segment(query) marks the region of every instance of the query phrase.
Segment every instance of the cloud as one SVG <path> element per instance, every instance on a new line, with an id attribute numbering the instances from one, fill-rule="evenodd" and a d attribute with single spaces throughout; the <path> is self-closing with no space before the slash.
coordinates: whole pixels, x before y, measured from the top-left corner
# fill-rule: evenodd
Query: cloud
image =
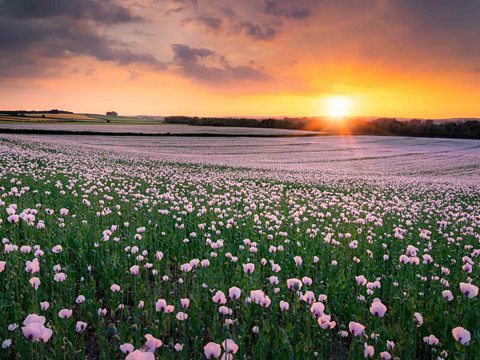
<path id="1" fill-rule="evenodd" d="M 229 6 L 221 9 L 217 15 L 201 15 L 187 18 L 182 21 L 182 24 L 188 24 L 193 23 L 202 27 L 205 28 L 207 33 L 224 34 L 230 35 L 235 34 L 242 34 L 254 40 L 272 40 L 277 34 L 276 28 L 279 24 L 278 21 L 263 23 L 245 20 Z"/>
<path id="2" fill-rule="evenodd" d="M 23 76 L 45 75 L 45 64 L 49 63 L 51 67 L 55 63 L 64 59 L 77 56 L 86 56 L 101 61 L 111 61 L 121 65 L 140 64 L 147 65 L 157 69 L 162 69 L 167 66 L 151 54 L 133 51 L 129 46 L 118 39 L 107 36 L 103 31 L 106 25 L 110 26 L 115 23 L 127 23 L 139 21 L 139 18 L 131 14 L 129 10 L 110 1 L 95 1 L 91 0 L 73 1 L 69 0 L 53 1 L 0 0 L 0 51 L 2 55 L 0 59 L 0 75 L 4 77 Z M 99 22 L 105 20 L 105 24 Z"/>
<path id="3" fill-rule="evenodd" d="M 0 2 L 0 14 L 6 15 L 18 19 L 45 19 L 57 17 L 67 18 L 71 20 L 91 20 L 107 24 L 111 24 L 141 21 L 141 18 L 132 14 L 131 10 L 110 0 L 62 0 L 58 1 L 52 0 L 4 0 Z"/>
<path id="4" fill-rule="evenodd" d="M 221 18 L 213 16 L 203 15 L 197 17 L 184 19 L 183 23 L 194 23 L 198 25 L 204 26 L 207 30 L 209 32 L 218 32 L 222 29 L 224 22 Z"/>
<path id="5" fill-rule="evenodd" d="M 202 48 L 193 48 L 183 44 L 172 44 L 171 47 L 174 53 L 174 62 L 185 77 L 187 77 L 206 82 L 225 82 L 233 80 L 265 81 L 271 79 L 269 75 L 265 73 L 262 68 L 243 65 L 241 66 L 234 66 L 223 56 L 210 49 Z"/>
<path id="6" fill-rule="evenodd" d="M 236 26 L 238 28 L 242 30 L 244 34 L 253 39 L 258 40 L 271 40 L 275 38 L 277 32 L 273 26 L 259 24 L 246 21 L 239 21 Z"/>
<path id="7" fill-rule="evenodd" d="M 260 0 L 245 2 L 240 2 L 226 1 L 219 3 L 207 1 L 201 2 L 193 2 L 186 0 L 180 0 L 174 2 L 180 4 L 180 7 L 170 9 L 166 14 L 181 13 L 185 16 L 180 24 L 194 24 L 203 27 L 207 33 L 226 36 L 236 36 L 241 35 L 253 40 L 262 41 L 269 41 L 275 39 L 284 25 L 292 21 L 298 21 L 310 17 L 315 3 L 313 0 L 301 0 L 294 2 L 287 0 Z M 208 8 L 208 16 L 202 13 Z"/>
<path id="8" fill-rule="evenodd" d="M 286 18 L 297 19 L 303 19 L 308 17 L 313 14 L 311 12 L 308 8 L 302 7 L 278 7 L 279 1 L 277 0 L 264 0 L 264 12 L 267 14 L 285 17 Z"/>

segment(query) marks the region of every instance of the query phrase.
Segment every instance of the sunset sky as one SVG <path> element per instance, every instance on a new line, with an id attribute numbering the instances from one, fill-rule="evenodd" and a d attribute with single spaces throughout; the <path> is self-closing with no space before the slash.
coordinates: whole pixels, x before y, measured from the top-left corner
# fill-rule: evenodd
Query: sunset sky
<path id="1" fill-rule="evenodd" d="M 43 109 L 58 108 L 78 112 L 103 113 L 109 109 L 124 114 L 227 116 L 325 116 L 339 100 L 351 115 L 443 118 L 448 117 L 480 117 L 480 0 L 254 0 L 248 1 L 170 0 L 0 0 L 0 109 Z"/>

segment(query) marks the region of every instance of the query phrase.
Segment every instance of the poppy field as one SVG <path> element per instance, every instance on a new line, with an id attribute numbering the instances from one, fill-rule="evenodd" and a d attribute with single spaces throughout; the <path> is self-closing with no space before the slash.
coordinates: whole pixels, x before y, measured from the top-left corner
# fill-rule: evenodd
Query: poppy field
<path id="1" fill-rule="evenodd" d="M 338 359 L 477 359 L 480 352 L 480 299 L 478 295 L 480 247 L 480 182 L 423 181 L 406 177 L 354 177 L 327 175 L 311 177 L 282 170 L 180 162 L 173 163 L 133 153 L 121 153 L 101 148 L 23 141 L 13 137 L 0 138 L 0 237 L 2 241 L 0 259 L 0 358 L 37 359 Z"/>

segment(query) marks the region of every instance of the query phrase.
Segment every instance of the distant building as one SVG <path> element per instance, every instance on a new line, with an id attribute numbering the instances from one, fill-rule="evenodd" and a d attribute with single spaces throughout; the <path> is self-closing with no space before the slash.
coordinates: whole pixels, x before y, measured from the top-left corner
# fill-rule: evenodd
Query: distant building
<path id="1" fill-rule="evenodd" d="M 105 115 L 110 116 L 118 116 L 118 113 L 114 111 L 109 111 L 105 113 L 107 114 Z"/>

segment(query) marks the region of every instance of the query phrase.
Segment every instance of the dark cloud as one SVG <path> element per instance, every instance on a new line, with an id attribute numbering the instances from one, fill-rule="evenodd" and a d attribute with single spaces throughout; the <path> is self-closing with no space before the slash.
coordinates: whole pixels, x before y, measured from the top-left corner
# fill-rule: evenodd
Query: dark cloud
<path id="1" fill-rule="evenodd" d="M 311 11 L 307 8 L 303 7 L 279 7 L 279 0 L 264 0 L 264 12 L 267 14 L 286 17 L 286 18 L 299 19 L 303 19 L 308 17 L 311 15 Z"/>
<path id="2" fill-rule="evenodd" d="M 234 26 L 242 30 L 244 34 L 253 39 L 258 40 L 272 40 L 276 36 L 277 32 L 273 26 L 269 25 L 264 25 L 256 23 L 245 21 L 240 21 Z"/>
<path id="3" fill-rule="evenodd" d="M 432 59 L 439 59 L 444 67 L 448 68 L 452 63 L 446 59 L 462 59 L 475 62 L 480 60 L 480 47 L 476 45 L 480 36 L 480 1 L 474 0 L 455 1 L 443 0 L 426 0 L 420 1 L 406 0 L 396 0 L 386 3 L 387 12 L 397 25 L 401 26 L 404 30 L 403 35 L 397 42 L 407 44 L 419 51 L 424 50 L 429 53 Z"/>
<path id="4" fill-rule="evenodd" d="M 195 7 L 198 5 L 198 0 L 174 0 L 175 4 L 176 3 L 187 5 L 191 5 Z"/>
<path id="5" fill-rule="evenodd" d="M 109 0 L 15 0 L 0 0 L 0 15 L 8 16 L 19 19 L 46 19 L 56 17 L 66 18 L 77 21 L 80 20 L 90 20 L 108 24 L 141 21 L 141 19 L 133 14 L 129 9 Z"/>
<path id="6" fill-rule="evenodd" d="M 218 32 L 222 29 L 224 21 L 220 18 L 212 16 L 204 15 L 203 15 L 193 18 L 188 18 L 184 20 L 184 23 L 196 23 L 196 24 L 204 26 L 209 32 Z"/>
<path id="7" fill-rule="evenodd" d="M 177 65 L 184 76 L 206 82 L 226 82 L 234 80 L 240 80 L 263 81 L 272 78 L 267 74 L 261 68 L 249 66 L 232 66 L 228 60 L 223 56 L 218 54 L 212 50 L 204 48 L 193 48 L 183 44 L 172 44 L 171 47 L 174 53 L 174 63 Z"/>
<path id="8" fill-rule="evenodd" d="M 165 13 L 165 15 L 168 15 L 182 12 L 184 9 L 183 5 L 182 7 L 181 5 L 180 7 L 168 9 Z"/>
<path id="9" fill-rule="evenodd" d="M 218 33 L 222 32 L 228 34 L 242 34 L 254 40 L 272 40 L 277 34 L 276 28 L 279 24 L 278 21 L 263 23 L 248 21 L 244 19 L 230 7 L 227 7 L 220 10 L 219 16 L 203 15 L 187 18 L 183 20 L 183 24 L 194 23 L 204 27 L 207 33 Z M 221 18 L 222 15 L 224 19 Z"/>
<path id="10" fill-rule="evenodd" d="M 204 48 L 192 48 L 186 45 L 182 44 L 172 44 L 171 47 L 174 52 L 174 61 L 175 61 L 181 64 L 184 63 L 195 63 L 199 60 L 207 57 L 212 56 L 215 54 L 212 50 Z"/>
<path id="11" fill-rule="evenodd" d="M 45 63 L 53 64 L 64 59 L 76 56 L 86 56 L 102 61 L 111 61 L 123 65 L 127 65 L 136 63 L 143 64 L 156 68 L 165 68 L 165 64 L 158 60 L 151 54 L 133 52 L 128 45 L 117 39 L 106 36 L 102 31 L 104 25 L 97 22 L 103 20 L 108 24 L 138 21 L 128 10 L 109 1 L 95 1 L 91 0 L 73 1 L 67 0 L 53 1 L 0 0 L 0 59 L 0 76 L 28 76 L 36 74 L 44 75 Z"/>

